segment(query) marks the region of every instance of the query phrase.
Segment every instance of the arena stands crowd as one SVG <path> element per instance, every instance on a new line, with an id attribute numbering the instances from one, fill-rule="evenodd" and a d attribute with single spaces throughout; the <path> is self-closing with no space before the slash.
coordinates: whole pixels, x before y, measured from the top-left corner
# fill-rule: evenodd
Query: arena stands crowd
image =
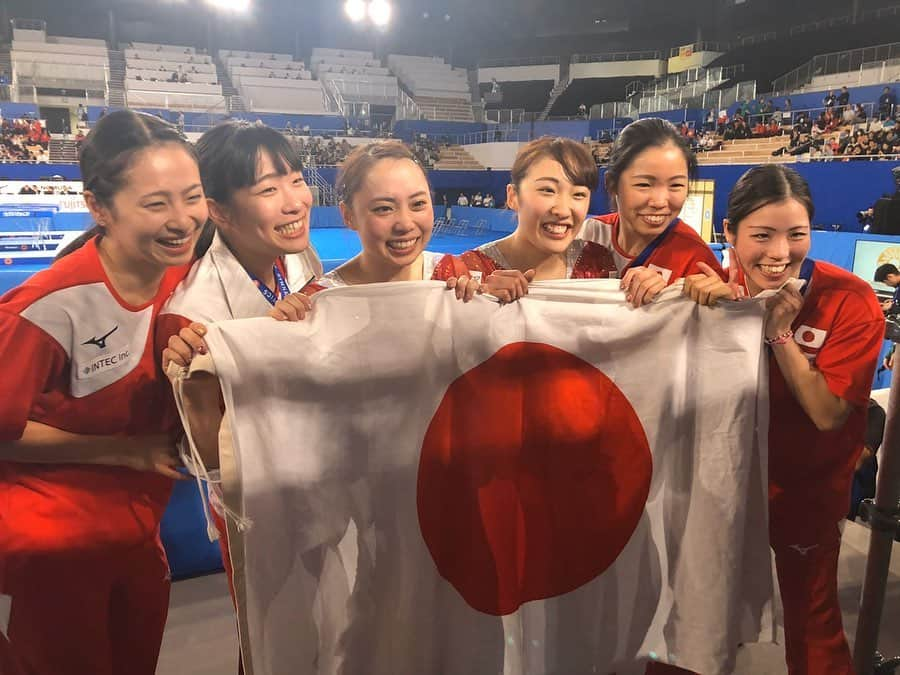
<path id="1" fill-rule="evenodd" d="M 50 135 L 39 120 L 19 119 L 4 119 L 0 128 L 0 162 L 49 162 L 49 149 Z"/>

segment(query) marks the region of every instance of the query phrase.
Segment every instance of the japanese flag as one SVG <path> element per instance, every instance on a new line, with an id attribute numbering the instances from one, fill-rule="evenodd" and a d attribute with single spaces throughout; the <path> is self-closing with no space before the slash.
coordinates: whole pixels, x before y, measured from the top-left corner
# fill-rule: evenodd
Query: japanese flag
<path id="1" fill-rule="evenodd" d="M 807 325 L 801 325 L 794 333 L 794 338 L 797 343 L 803 346 L 816 349 L 821 348 L 827 335 L 827 331 L 811 327 Z"/>
<path id="2" fill-rule="evenodd" d="M 448 675 L 626 672 L 642 659 L 657 658 L 709 675 L 731 672 L 738 643 L 772 639 L 772 585 L 767 535 L 764 429 L 767 406 L 760 306 L 751 301 L 704 309 L 681 297 L 678 283 L 643 310 L 627 307 L 615 280 L 533 284 L 526 299 L 503 307 L 482 296 L 465 305 L 435 282 L 383 284 L 329 290 L 317 295 L 311 319 L 294 325 L 261 318 L 213 325 L 207 339 L 228 409 L 221 447 L 225 503 L 237 515 L 229 523 L 244 663 L 248 675 L 323 674 L 395 675 L 433 673 Z"/>

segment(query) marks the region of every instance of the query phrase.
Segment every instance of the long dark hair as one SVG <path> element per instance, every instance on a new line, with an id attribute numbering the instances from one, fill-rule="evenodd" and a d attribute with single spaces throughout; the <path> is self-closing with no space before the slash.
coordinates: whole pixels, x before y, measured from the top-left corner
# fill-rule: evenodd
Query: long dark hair
<path id="1" fill-rule="evenodd" d="M 251 123 L 245 120 L 228 120 L 217 125 L 203 134 L 197 143 L 201 179 L 206 197 L 223 204 L 229 203 L 236 190 L 254 185 L 258 179 L 257 170 L 260 157 L 264 152 L 269 156 L 279 174 L 286 175 L 291 172 L 303 170 L 301 158 L 298 150 L 282 133 L 261 123 Z M 211 243 L 215 230 L 213 222 L 209 220 L 199 238 L 195 250 L 198 256 L 203 255 Z"/>
<path id="2" fill-rule="evenodd" d="M 671 143 L 681 151 L 687 164 L 689 179 L 695 179 L 698 169 L 698 163 L 695 155 L 687 141 L 673 124 L 661 118 L 645 118 L 633 122 L 624 128 L 617 137 L 610 152 L 608 164 L 605 175 L 605 186 L 608 194 L 613 195 L 623 172 L 630 166 L 638 155 L 650 147 L 660 147 Z"/>
<path id="3" fill-rule="evenodd" d="M 779 164 L 768 164 L 755 167 L 744 173 L 739 179 L 729 195 L 727 211 L 727 229 L 735 235 L 741 221 L 754 212 L 768 205 L 794 199 L 804 206 L 811 222 L 814 216 L 814 206 L 808 184 L 802 176 L 794 170 Z"/>
<path id="4" fill-rule="evenodd" d="M 158 117 L 148 114 L 124 109 L 109 113 L 101 118 L 84 140 L 80 154 L 79 164 L 85 192 L 90 191 L 101 205 L 110 207 L 115 196 L 125 186 L 127 173 L 136 154 L 144 149 L 174 142 L 196 157 L 192 146 L 177 128 Z M 103 227 L 96 224 L 57 253 L 56 259 L 62 258 L 80 248 L 93 237 L 104 233 Z"/>

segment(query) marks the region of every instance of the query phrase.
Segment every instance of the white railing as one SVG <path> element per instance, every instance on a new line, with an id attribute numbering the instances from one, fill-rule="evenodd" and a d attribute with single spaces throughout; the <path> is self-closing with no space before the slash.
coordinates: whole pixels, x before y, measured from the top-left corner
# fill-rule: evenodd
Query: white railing
<path id="1" fill-rule="evenodd" d="M 479 68 L 498 67 L 532 66 L 537 65 L 558 65 L 561 60 L 561 56 L 537 56 L 533 57 L 513 57 L 491 58 L 481 60 L 477 63 Z"/>
<path id="2" fill-rule="evenodd" d="M 774 93 L 791 93 L 812 82 L 815 77 L 835 74 L 861 72 L 865 69 L 879 66 L 886 67 L 889 63 L 900 58 L 900 41 L 876 46 L 818 55 L 806 63 L 778 78 L 773 81 Z"/>
<path id="3" fill-rule="evenodd" d="M 590 54 L 573 54 L 571 58 L 571 63 L 585 63 L 608 62 L 645 60 L 659 60 L 663 57 L 660 51 L 652 50 L 645 50 L 643 51 L 626 51 Z"/>

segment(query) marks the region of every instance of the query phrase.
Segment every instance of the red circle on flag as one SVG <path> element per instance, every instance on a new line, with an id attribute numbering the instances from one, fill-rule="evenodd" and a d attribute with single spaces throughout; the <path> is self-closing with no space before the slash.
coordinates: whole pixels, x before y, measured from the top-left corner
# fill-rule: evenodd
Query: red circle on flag
<path id="1" fill-rule="evenodd" d="M 811 331 L 808 330 L 803 332 L 801 339 L 806 343 L 812 343 L 815 339 L 815 334 Z"/>
<path id="2" fill-rule="evenodd" d="M 621 390 L 593 365 L 565 351 L 544 344 L 519 342 L 507 345 L 483 363 L 460 376 L 450 385 L 428 428 L 423 442 L 417 485 L 418 516 L 422 535 L 440 574 L 451 583 L 470 606 L 489 615 L 509 615 L 525 602 L 553 597 L 575 590 L 600 575 L 618 558 L 639 523 L 649 492 L 653 464 L 649 447 L 640 419 Z"/>

